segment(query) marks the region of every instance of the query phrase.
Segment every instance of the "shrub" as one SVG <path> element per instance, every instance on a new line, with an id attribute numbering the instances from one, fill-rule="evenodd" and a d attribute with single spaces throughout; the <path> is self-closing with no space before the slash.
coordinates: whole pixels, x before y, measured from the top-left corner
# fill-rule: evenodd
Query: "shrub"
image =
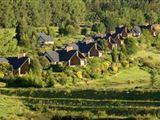
<path id="1" fill-rule="evenodd" d="M 98 33 L 105 33 L 106 32 L 106 28 L 104 24 L 102 22 L 100 23 L 93 24 L 92 29 L 91 30 Z"/>
<path id="2" fill-rule="evenodd" d="M 63 73 L 60 77 L 58 81 L 61 85 L 65 85 L 67 82 L 67 75 Z"/>
<path id="3" fill-rule="evenodd" d="M 81 71 L 79 71 L 76 73 L 78 78 L 81 79 L 83 78 L 83 75 Z"/>
<path id="4" fill-rule="evenodd" d="M 66 29 L 67 36 L 68 35 L 75 35 L 76 33 L 76 28 L 75 30 L 74 26 L 70 25 L 67 25 L 65 29 Z"/>
<path id="5" fill-rule="evenodd" d="M 128 55 L 135 54 L 138 50 L 137 46 L 136 41 L 137 40 L 129 38 L 125 40 L 126 50 L 127 48 L 127 53 Z"/>
<path id="6" fill-rule="evenodd" d="M 81 31 L 82 36 L 83 35 L 87 35 L 88 33 L 88 32 L 87 28 L 83 28 Z"/>
<path id="7" fill-rule="evenodd" d="M 129 66 L 129 62 L 125 60 L 126 61 L 122 61 L 122 65 L 124 68 L 128 68 Z"/>
<path id="8" fill-rule="evenodd" d="M 111 66 L 111 68 L 113 72 L 113 73 L 117 73 L 119 70 L 119 68 L 117 64 L 115 63 L 114 62 Z"/>

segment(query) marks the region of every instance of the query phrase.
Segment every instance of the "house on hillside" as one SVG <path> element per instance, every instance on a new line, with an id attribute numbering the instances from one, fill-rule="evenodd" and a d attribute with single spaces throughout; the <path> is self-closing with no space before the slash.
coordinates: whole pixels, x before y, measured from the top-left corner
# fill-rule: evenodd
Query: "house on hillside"
<path id="1" fill-rule="evenodd" d="M 120 46 L 124 44 L 124 38 L 118 33 L 119 34 L 115 33 L 113 34 L 112 35 L 108 37 L 107 42 L 108 40 L 108 48 L 111 50 L 115 49 L 113 48 L 117 48 L 122 47 Z"/>
<path id="2" fill-rule="evenodd" d="M 150 29 L 151 34 L 155 37 L 158 36 L 159 32 L 160 34 L 160 24 L 153 24 L 152 26 L 151 24 L 149 31 Z"/>
<path id="3" fill-rule="evenodd" d="M 54 44 L 53 38 L 51 36 L 47 35 L 44 33 L 38 33 L 38 43 L 41 45 L 45 45 Z"/>
<path id="4" fill-rule="evenodd" d="M 70 45 L 66 46 L 66 49 L 72 49 L 80 51 L 84 56 L 89 57 L 102 57 L 102 50 L 100 46 L 99 46 L 97 42 L 83 42 L 79 41 L 78 43 L 68 44 Z"/>
<path id="5" fill-rule="evenodd" d="M 87 63 L 87 61 L 84 55 L 77 50 L 73 50 L 69 49 L 67 50 L 61 49 L 63 50 L 49 51 L 44 54 L 44 56 L 53 64 L 63 64 L 63 63 L 67 65 L 68 66 L 85 66 Z"/>
<path id="6" fill-rule="evenodd" d="M 137 37 L 141 36 L 142 32 L 140 27 L 139 26 L 135 26 L 131 29 L 131 33 L 133 37 Z"/>
<path id="7" fill-rule="evenodd" d="M 31 62 L 30 63 L 30 58 L 25 55 L 21 55 L 17 57 L 9 57 L 7 58 L 8 62 L 12 67 L 13 75 L 20 75 L 18 76 L 25 74 L 29 71 L 30 64 Z"/>
<path id="8" fill-rule="evenodd" d="M 125 39 L 128 35 L 129 31 L 127 27 L 122 25 L 123 26 L 116 27 L 115 30 L 116 34 L 118 34 L 123 38 Z"/>

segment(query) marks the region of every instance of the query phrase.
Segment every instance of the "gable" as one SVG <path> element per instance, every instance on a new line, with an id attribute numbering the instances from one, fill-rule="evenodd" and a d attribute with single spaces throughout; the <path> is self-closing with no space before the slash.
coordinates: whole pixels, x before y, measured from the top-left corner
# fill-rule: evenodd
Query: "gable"
<path id="1" fill-rule="evenodd" d="M 43 43 L 47 42 L 51 42 L 52 41 L 52 37 L 43 33 L 40 33 L 39 36 L 38 41 L 41 42 L 45 42 Z"/>
<path id="2" fill-rule="evenodd" d="M 19 58 L 17 57 L 11 57 L 7 58 L 7 59 L 10 65 L 12 65 L 13 69 L 18 69 L 30 58 L 26 57 Z"/>

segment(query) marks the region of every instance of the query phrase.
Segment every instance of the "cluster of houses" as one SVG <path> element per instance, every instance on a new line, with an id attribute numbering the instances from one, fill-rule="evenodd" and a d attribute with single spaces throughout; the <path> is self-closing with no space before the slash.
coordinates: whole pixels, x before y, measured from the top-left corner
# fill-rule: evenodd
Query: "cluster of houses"
<path id="1" fill-rule="evenodd" d="M 72 43 L 65 46 L 64 48 L 53 51 L 49 51 L 45 52 L 44 56 L 48 59 L 51 64 L 65 64 L 68 66 L 85 66 L 87 63 L 87 57 L 102 57 L 102 50 L 100 46 L 97 42 L 97 39 L 105 39 L 107 44 L 106 44 L 109 49 L 111 50 L 121 47 L 122 44 L 124 44 L 124 40 L 128 37 L 130 36 L 137 37 L 141 36 L 142 32 L 142 29 L 148 29 L 151 33 L 153 36 L 157 36 L 160 32 L 160 24 L 153 24 L 155 25 L 140 26 L 135 26 L 130 30 L 125 26 L 120 26 L 116 28 L 114 32 L 111 32 L 106 34 L 102 34 L 96 35 L 92 37 L 87 37 L 82 40 L 83 41 L 79 41 L 76 43 Z"/>
<path id="2" fill-rule="evenodd" d="M 98 43 L 97 42 L 98 39 L 105 39 L 107 44 L 106 44 L 109 49 L 112 50 L 119 47 L 123 44 L 125 39 L 130 36 L 137 37 L 141 36 L 142 32 L 142 29 L 146 29 L 149 30 L 154 37 L 158 36 L 158 35 L 160 32 L 160 24 L 153 24 L 155 25 L 139 26 L 135 26 L 130 30 L 125 26 L 120 26 L 116 28 L 114 32 L 112 32 L 105 34 L 99 34 L 92 37 L 87 37 L 82 40 L 75 43 L 67 44 L 64 48 L 55 50 L 56 51 L 46 51 L 44 54 L 44 56 L 48 59 L 51 64 L 65 64 L 68 66 L 85 66 L 87 63 L 87 58 L 90 57 L 102 57 L 102 49 Z M 16 75 L 22 75 L 28 72 L 30 64 L 31 64 L 30 58 L 25 54 L 21 54 L 16 57 L 0 58 L 0 64 L 4 63 L 8 63 L 11 65 L 13 74 Z M 38 38 L 39 44 L 44 45 L 50 44 L 54 44 L 52 37 L 43 33 L 38 33 Z"/>

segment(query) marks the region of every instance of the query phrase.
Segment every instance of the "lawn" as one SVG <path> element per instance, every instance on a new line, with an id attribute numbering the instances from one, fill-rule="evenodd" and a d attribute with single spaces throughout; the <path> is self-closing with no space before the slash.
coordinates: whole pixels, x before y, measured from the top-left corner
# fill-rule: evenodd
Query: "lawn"
<path id="1" fill-rule="evenodd" d="M 27 109 L 23 104 L 23 103 L 18 100 L 14 99 L 15 100 L 8 98 L 7 98 L 2 95 L 0 95 L 0 117 L 9 117 L 11 115 L 21 115 L 29 110 L 27 110 Z"/>
<path id="2" fill-rule="evenodd" d="M 70 89 L 92 89 L 96 90 L 113 89 L 129 89 L 137 87 L 148 86 L 150 82 L 150 74 L 148 72 L 141 69 L 137 66 L 136 66 L 134 67 L 133 67 L 123 70 L 116 74 L 111 76 L 105 75 L 104 78 L 103 78 L 96 80 L 91 80 L 86 83 L 87 82 L 82 82 L 74 86 L 70 86 Z"/>
<path id="3" fill-rule="evenodd" d="M 159 51 L 158 51 L 154 49 L 149 49 L 147 50 L 142 50 L 138 52 L 136 53 L 138 54 L 133 55 L 133 58 L 139 58 L 137 57 L 142 58 L 146 58 L 151 57 L 152 58 L 152 62 L 159 62 L 160 55 Z"/>

